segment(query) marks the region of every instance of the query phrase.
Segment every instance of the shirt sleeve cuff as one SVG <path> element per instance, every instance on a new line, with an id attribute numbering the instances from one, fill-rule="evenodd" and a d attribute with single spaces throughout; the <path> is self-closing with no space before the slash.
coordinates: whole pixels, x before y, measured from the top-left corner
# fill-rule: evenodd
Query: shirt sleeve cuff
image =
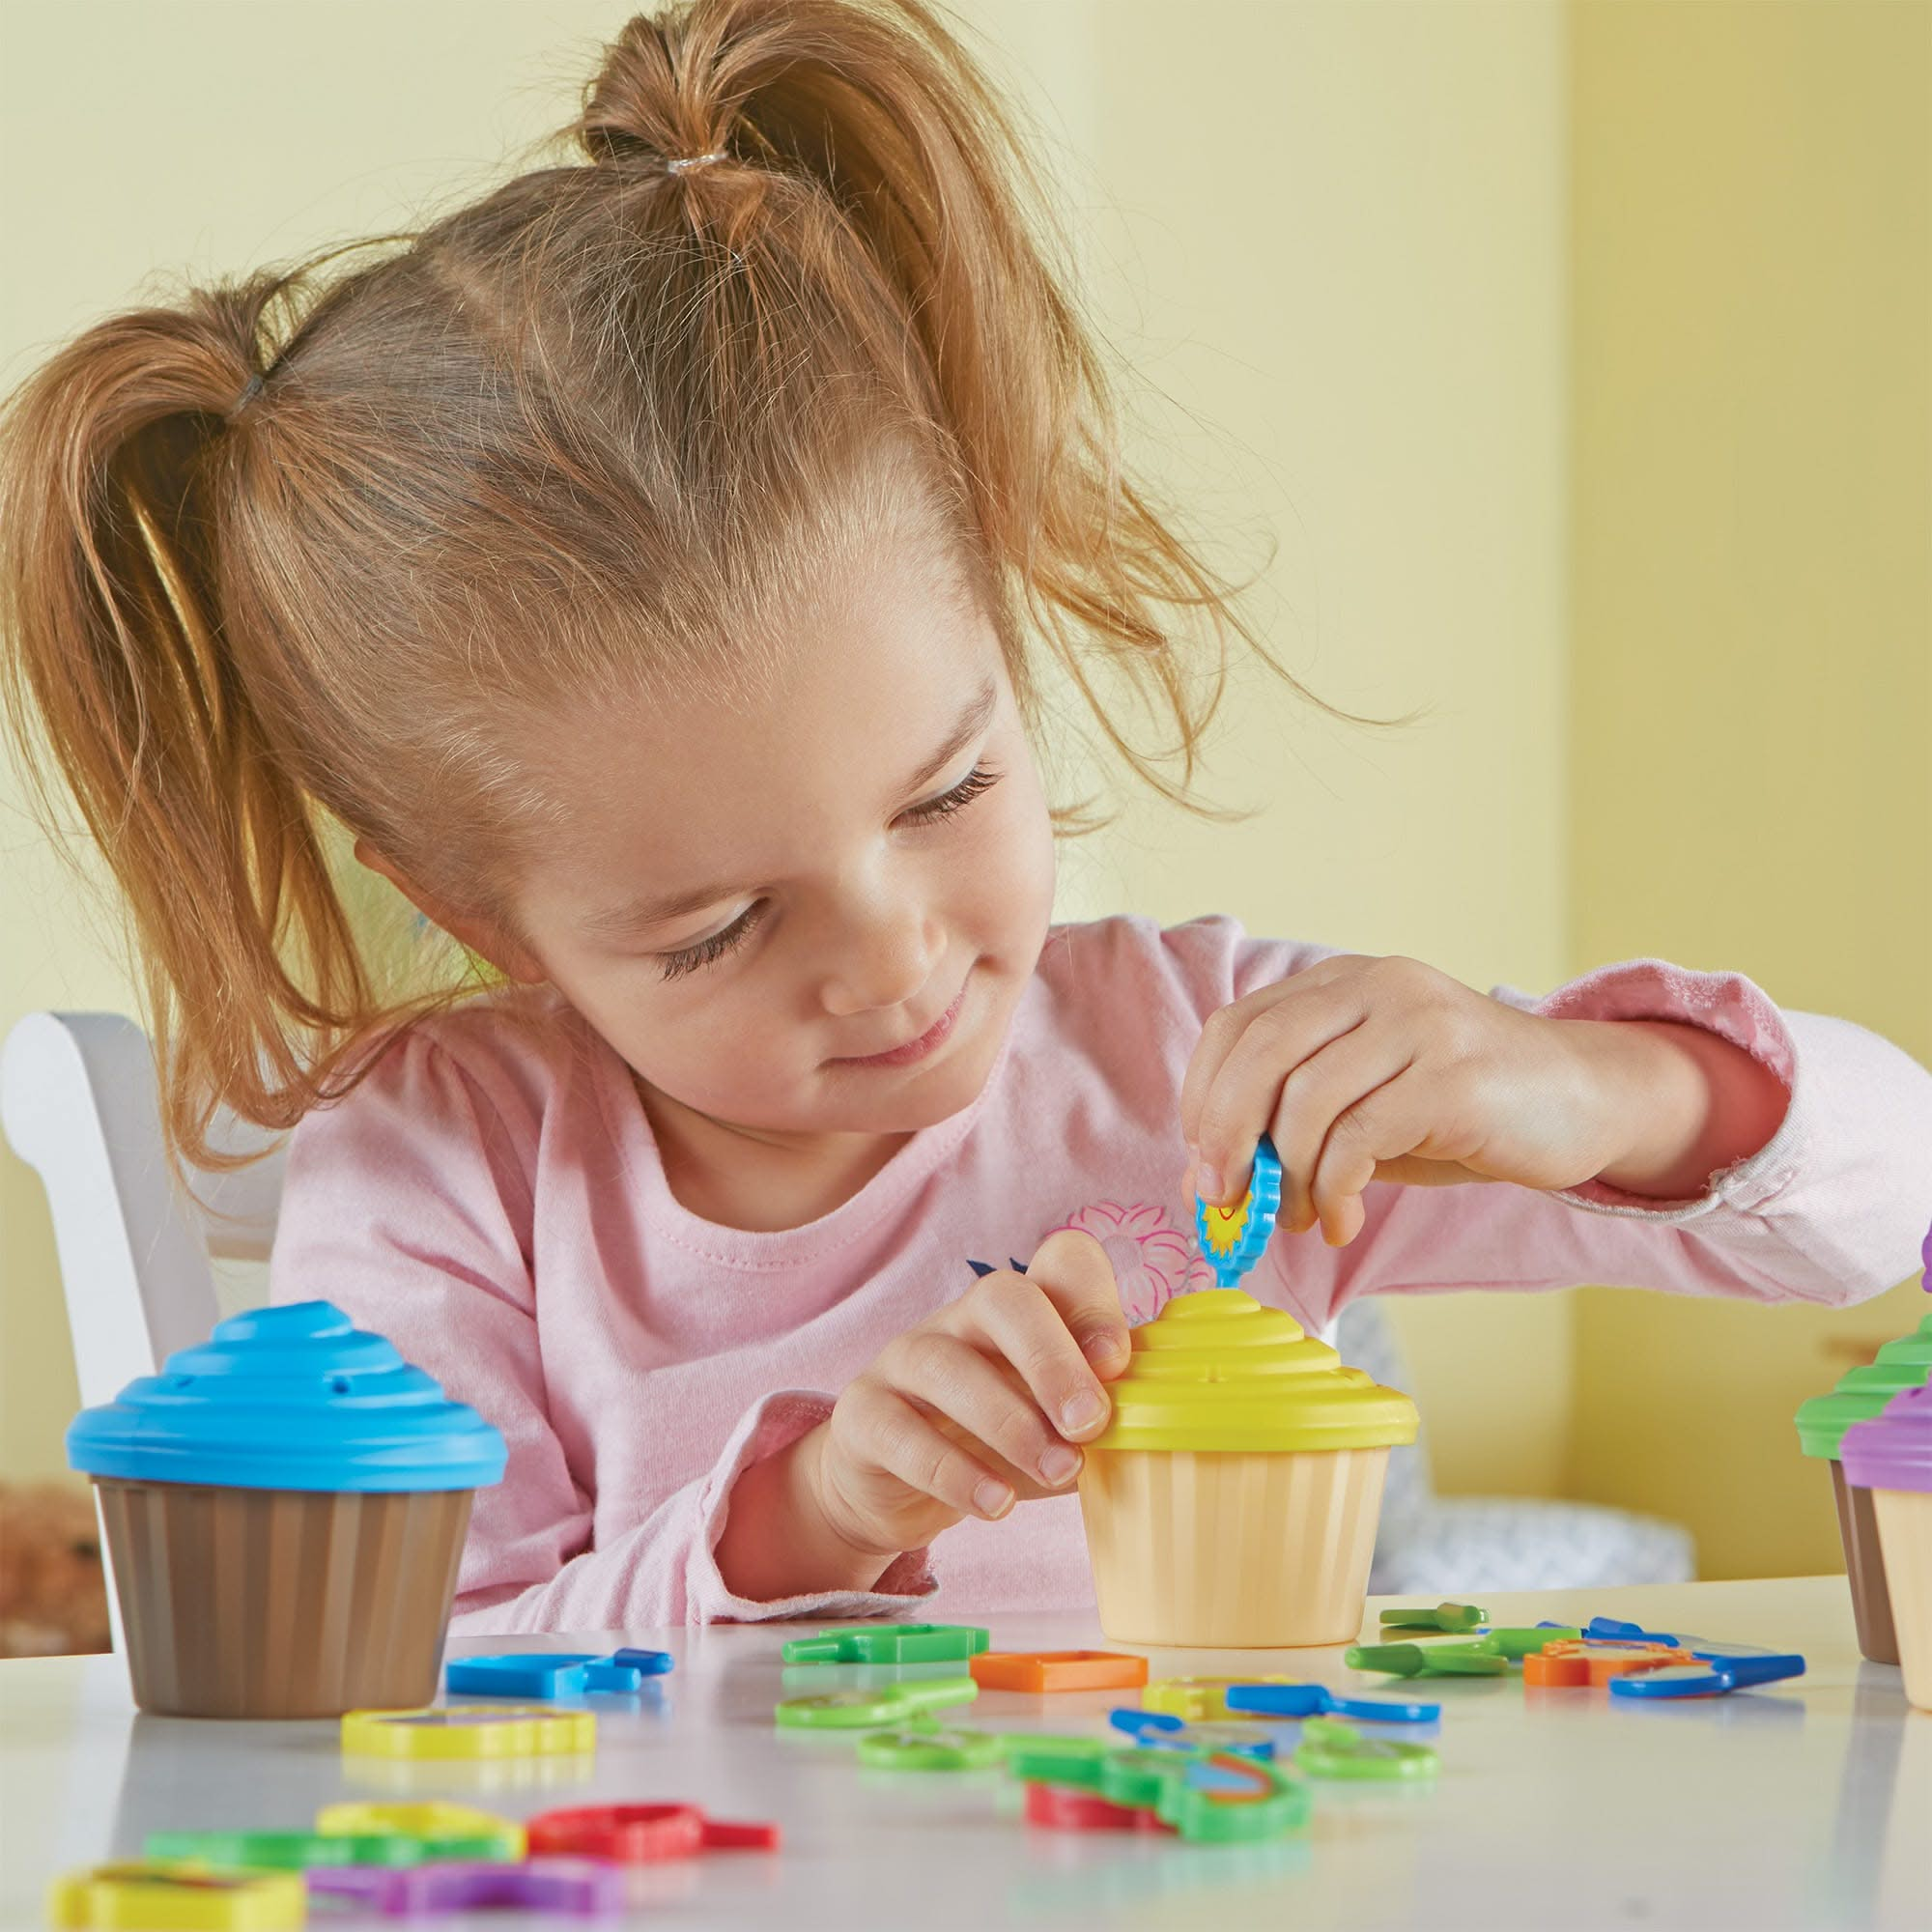
<path id="1" fill-rule="evenodd" d="M 1750 1054 L 1781 1082 L 1788 1099 L 1780 1124 L 1761 1149 L 1712 1174 L 1702 1193 L 1672 1202 L 1591 1180 L 1551 1194 L 1587 1209 L 1663 1222 L 1684 1222 L 1722 1208 L 1752 1210 L 1780 1191 L 1795 1174 L 1807 1132 L 1805 1097 L 1796 1041 L 1777 1006 L 1752 980 L 1736 973 L 1699 973 L 1653 957 L 1604 966 L 1563 985 L 1539 1000 L 1509 986 L 1494 987 L 1492 996 L 1539 1016 L 1602 1021 L 1639 1020 L 1667 1021 L 1699 1026 Z"/>
<path id="2" fill-rule="evenodd" d="M 739 1423 L 701 1488 L 698 1500 L 700 1531 L 692 1549 L 686 1595 L 690 1622 L 761 1621 L 810 1615 L 846 1618 L 895 1614 L 934 1594 L 940 1586 L 929 1565 L 929 1549 L 926 1546 L 895 1556 L 871 1589 L 826 1592 L 764 1601 L 742 1598 L 731 1591 L 717 1567 L 716 1547 L 727 1518 L 732 1487 L 746 1468 L 781 1451 L 830 1416 L 836 1398 L 823 1392 L 785 1389 L 762 1398 Z"/>

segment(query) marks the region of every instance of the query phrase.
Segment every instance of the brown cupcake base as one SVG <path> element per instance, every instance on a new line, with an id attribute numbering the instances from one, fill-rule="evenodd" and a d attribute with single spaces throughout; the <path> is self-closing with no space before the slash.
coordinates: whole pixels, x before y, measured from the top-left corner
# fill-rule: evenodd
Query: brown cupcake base
<path id="1" fill-rule="evenodd" d="M 1900 1662 L 1900 1651 L 1872 1492 L 1849 1485 L 1839 1461 L 1833 1458 L 1830 1464 L 1861 1652 L 1873 1662 L 1895 1664 Z"/>
<path id="2" fill-rule="evenodd" d="M 426 1705 L 435 1694 L 473 1491 L 330 1493 L 97 1479 L 123 1620 L 135 1702 L 151 1714 L 233 1719 L 329 1718 L 356 1708 Z"/>

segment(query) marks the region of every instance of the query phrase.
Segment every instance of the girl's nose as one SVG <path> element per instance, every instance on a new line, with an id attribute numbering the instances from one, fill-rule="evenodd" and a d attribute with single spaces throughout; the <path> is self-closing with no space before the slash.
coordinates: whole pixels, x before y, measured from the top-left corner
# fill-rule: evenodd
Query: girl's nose
<path id="1" fill-rule="evenodd" d="M 927 985 L 943 952 L 942 935 L 919 901 L 887 897 L 847 909 L 834 943 L 821 997 L 828 1012 L 840 1017 L 900 1006 L 917 998 Z"/>

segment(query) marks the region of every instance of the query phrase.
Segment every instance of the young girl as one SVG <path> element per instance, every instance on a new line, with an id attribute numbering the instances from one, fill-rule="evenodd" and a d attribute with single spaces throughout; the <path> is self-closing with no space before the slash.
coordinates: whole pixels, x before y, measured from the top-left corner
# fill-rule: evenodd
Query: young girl
<path id="1" fill-rule="evenodd" d="M 988 1612 L 1092 1601 L 1072 1484 L 1137 1320 L 1205 1278 L 1189 1238 L 1193 1193 L 1234 1202 L 1264 1129 L 1285 1160 L 1284 1229 L 1249 1284 L 1316 1330 L 1366 1293 L 1619 1282 L 1767 1300 L 1857 1301 L 1908 1275 L 1932 1206 L 1932 1077 L 1889 1043 L 1842 1021 L 1781 1010 L 1747 979 L 1640 960 L 1598 971 L 1542 1000 L 1471 991 L 1423 964 L 1246 936 L 1231 918 L 1049 926 L 1056 824 L 1035 764 L 1046 652 L 1108 719 L 1123 696 L 1165 708 L 1181 781 L 1108 726 L 1136 771 L 1179 793 L 1220 677 L 1192 664 L 1183 618 L 1206 613 L 1208 642 L 1245 634 L 1218 586 L 1122 470 L 1099 368 L 1024 217 L 1027 176 L 1001 110 L 952 40 L 917 0 L 702 0 L 688 12 L 634 19 L 608 52 L 576 128 L 590 163 L 529 173 L 317 292 L 310 269 L 114 317 L 61 351 L 13 399 L 0 462 L 0 557 L 16 724 L 43 740 L 128 895 L 143 945 L 174 1146 L 200 1155 L 215 1103 L 293 1134 L 271 1294 L 333 1299 L 503 1429 L 509 1472 L 477 1501 L 453 1627 L 501 1633 L 908 1609 Z M 346 911 L 328 840 L 335 830 L 493 975 L 491 986 L 401 998 Z"/>

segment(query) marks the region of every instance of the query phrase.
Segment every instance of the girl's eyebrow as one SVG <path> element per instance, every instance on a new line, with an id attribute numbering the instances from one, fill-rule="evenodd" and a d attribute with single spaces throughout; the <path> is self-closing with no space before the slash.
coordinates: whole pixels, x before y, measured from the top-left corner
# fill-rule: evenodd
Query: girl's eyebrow
<path id="1" fill-rule="evenodd" d="M 663 923 L 723 901 L 744 889 L 734 884 L 721 883 L 650 897 L 641 897 L 584 916 L 579 923 L 583 931 L 596 936 L 617 935 Z M 997 690 L 989 678 L 965 707 L 954 727 L 931 757 L 904 782 L 900 796 L 915 792 L 938 776 L 988 725 L 997 704 Z"/>
<path id="2" fill-rule="evenodd" d="M 989 678 L 963 711 L 953 730 L 929 760 L 905 781 L 900 796 L 916 792 L 942 773 L 967 745 L 984 730 L 996 707 L 997 694 L 993 683 Z"/>

